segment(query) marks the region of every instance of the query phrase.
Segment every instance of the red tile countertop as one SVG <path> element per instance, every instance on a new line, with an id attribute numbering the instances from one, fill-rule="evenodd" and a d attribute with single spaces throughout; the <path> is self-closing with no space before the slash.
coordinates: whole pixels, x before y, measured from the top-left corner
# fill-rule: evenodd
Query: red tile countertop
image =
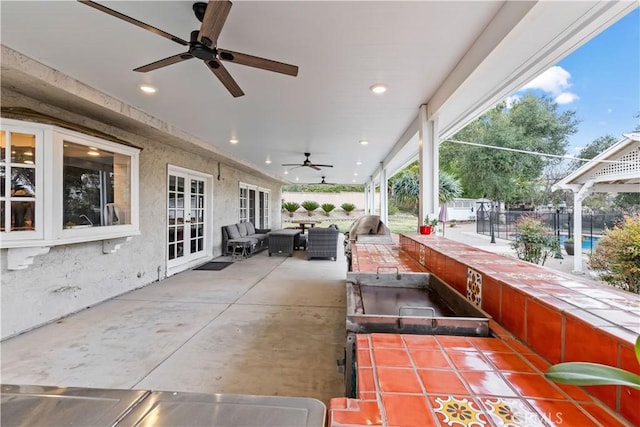
<path id="1" fill-rule="evenodd" d="M 551 363 L 571 361 L 588 361 L 615 366 L 640 374 L 640 370 L 634 354 L 633 345 L 640 331 L 640 297 L 603 285 L 512 258 L 481 250 L 440 236 L 404 235 L 399 236 L 399 248 L 395 245 L 377 245 L 373 247 L 358 243 L 353 265 L 353 271 L 375 271 L 383 259 L 384 266 L 393 266 L 394 256 L 400 271 L 429 271 L 436 275 L 493 317 L 492 328 L 503 327 Z M 640 426 L 640 391 L 620 386 L 586 387 L 589 392 L 633 423 Z"/>
<path id="2" fill-rule="evenodd" d="M 493 426 L 526 427 L 549 426 L 611 427 L 631 425 L 579 388 L 550 382 L 542 375 L 549 363 L 515 340 L 488 338 L 386 334 L 359 334 L 356 341 L 357 355 L 358 399 L 337 398 L 330 401 L 328 426 L 384 426 L 388 427 L 411 426 Z"/>

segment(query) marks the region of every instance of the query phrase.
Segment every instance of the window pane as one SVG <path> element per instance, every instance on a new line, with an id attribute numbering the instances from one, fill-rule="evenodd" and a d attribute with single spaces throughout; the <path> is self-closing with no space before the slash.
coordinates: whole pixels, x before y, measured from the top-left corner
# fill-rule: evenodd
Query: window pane
<path id="1" fill-rule="evenodd" d="M 11 133 L 11 162 L 15 163 L 34 164 L 35 158 L 35 135 L 31 134 Z"/>
<path id="2" fill-rule="evenodd" d="M 177 182 L 177 191 L 181 193 L 185 192 L 184 191 L 184 178 L 180 177 L 178 177 Z"/>
<path id="3" fill-rule="evenodd" d="M 0 162 L 5 162 L 6 156 L 6 135 L 5 131 L 0 131 Z"/>
<path id="4" fill-rule="evenodd" d="M 0 231 L 5 231 L 5 201 L 0 201 Z"/>
<path id="5" fill-rule="evenodd" d="M 11 204 L 12 221 L 11 228 L 12 231 L 27 230 L 34 230 L 35 228 L 34 214 L 35 210 L 35 201 L 12 201 Z"/>
<path id="6" fill-rule="evenodd" d="M 170 176 L 169 179 L 169 190 L 171 191 L 175 191 L 176 185 L 176 177 L 174 176 Z"/>
<path id="7" fill-rule="evenodd" d="M 35 169 L 32 168 L 11 167 L 11 192 L 12 197 L 35 197 Z"/>
<path id="8" fill-rule="evenodd" d="M 5 177 L 6 175 L 6 171 L 5 166 L 0 166 L 0 197 L 5 197 L 6 193 L 5 195 L 6 189 L 5 191 L 6 181 Z"/>
<path id="9" fill-rule="evenodd" d="M 63 175 L 63 226 L 68 227 L 90 227 L 125 224 L 131 224 L 131 157 L 117 153 L 65 141 L 64 146 Z"/>

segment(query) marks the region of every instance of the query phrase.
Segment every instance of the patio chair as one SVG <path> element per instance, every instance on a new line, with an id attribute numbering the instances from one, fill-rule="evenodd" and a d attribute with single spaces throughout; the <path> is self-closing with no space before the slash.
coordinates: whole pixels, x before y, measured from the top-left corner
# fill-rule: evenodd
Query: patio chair
<path id="1" fill-rule="evenodd" d="M 337 258 L 337 251 L 339 231 L 336 227 L 331 226 L 327 228 L 311 228 L 307 230 L 308 234 L 307 239 L 307 257 L 310 261 L 311 258 L 331 258 L 335 261 Z"/>

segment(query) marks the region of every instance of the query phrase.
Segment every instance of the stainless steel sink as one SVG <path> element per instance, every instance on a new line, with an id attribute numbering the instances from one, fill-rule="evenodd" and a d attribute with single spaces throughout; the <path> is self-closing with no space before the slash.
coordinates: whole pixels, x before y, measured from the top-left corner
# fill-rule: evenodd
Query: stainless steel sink
<path id="1" fill-rule="evenodd" d="M 362 333 L 375 333 L 379 332 L 471 336 L 489 336 L 489 316 L 443 281 L 429 273 L 348 273 L 346 285 L 347 309 L 346 327 L 347 332 Z"/>

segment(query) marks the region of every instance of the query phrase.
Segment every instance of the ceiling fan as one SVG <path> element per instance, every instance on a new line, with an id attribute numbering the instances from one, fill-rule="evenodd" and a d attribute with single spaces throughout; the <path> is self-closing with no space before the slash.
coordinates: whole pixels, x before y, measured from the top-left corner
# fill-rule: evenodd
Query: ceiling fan
<path id="1" fill-rule="evenodd" d="M 304 154 L 306 158 L 303 162 L 302 164 L 282 164 L 282 166 L 287 167 L 291 166 L 296 167 L 309 167 L 318 170 L 323 167 L 333 167 L 333 165 L 320 164 L 316 164 L 312 163 L 309 159 L 310 155 L 310 153 L 304 153 Z"/>
<path id="2" fill-rule="evenodd" d="M 202 22 L 200 29 L 191 32 L 189 42 L 155 27 L 89 0 L 77 0 L 81 3 L 166 38 L 183 46 L 188 46 L 188 51 L 171 56 L 134 69 L 138 72 L 147 72 L 194 58 L 201 59 L 231 94 L 235 98 L 245 94 L 221 62 L 225 61 L 293 76 L 297 76 L 298 72 L 297 66 L 287 64 L 246 54 L 218 48 L 217 41 L 232 5 L 230 1 L 223 1 L 213 0 L 208 3 L 198 2 L 193 4 L 193 10 L 198 20 Z"/>
<path id="3" fill-rule="evenodd" d="M 334 183 L 326 182 L 325 180 L 325 176 L 322 176 L 322 179 L 320 183 L 318 184 L 334 185 L 336 184 Z"/>

